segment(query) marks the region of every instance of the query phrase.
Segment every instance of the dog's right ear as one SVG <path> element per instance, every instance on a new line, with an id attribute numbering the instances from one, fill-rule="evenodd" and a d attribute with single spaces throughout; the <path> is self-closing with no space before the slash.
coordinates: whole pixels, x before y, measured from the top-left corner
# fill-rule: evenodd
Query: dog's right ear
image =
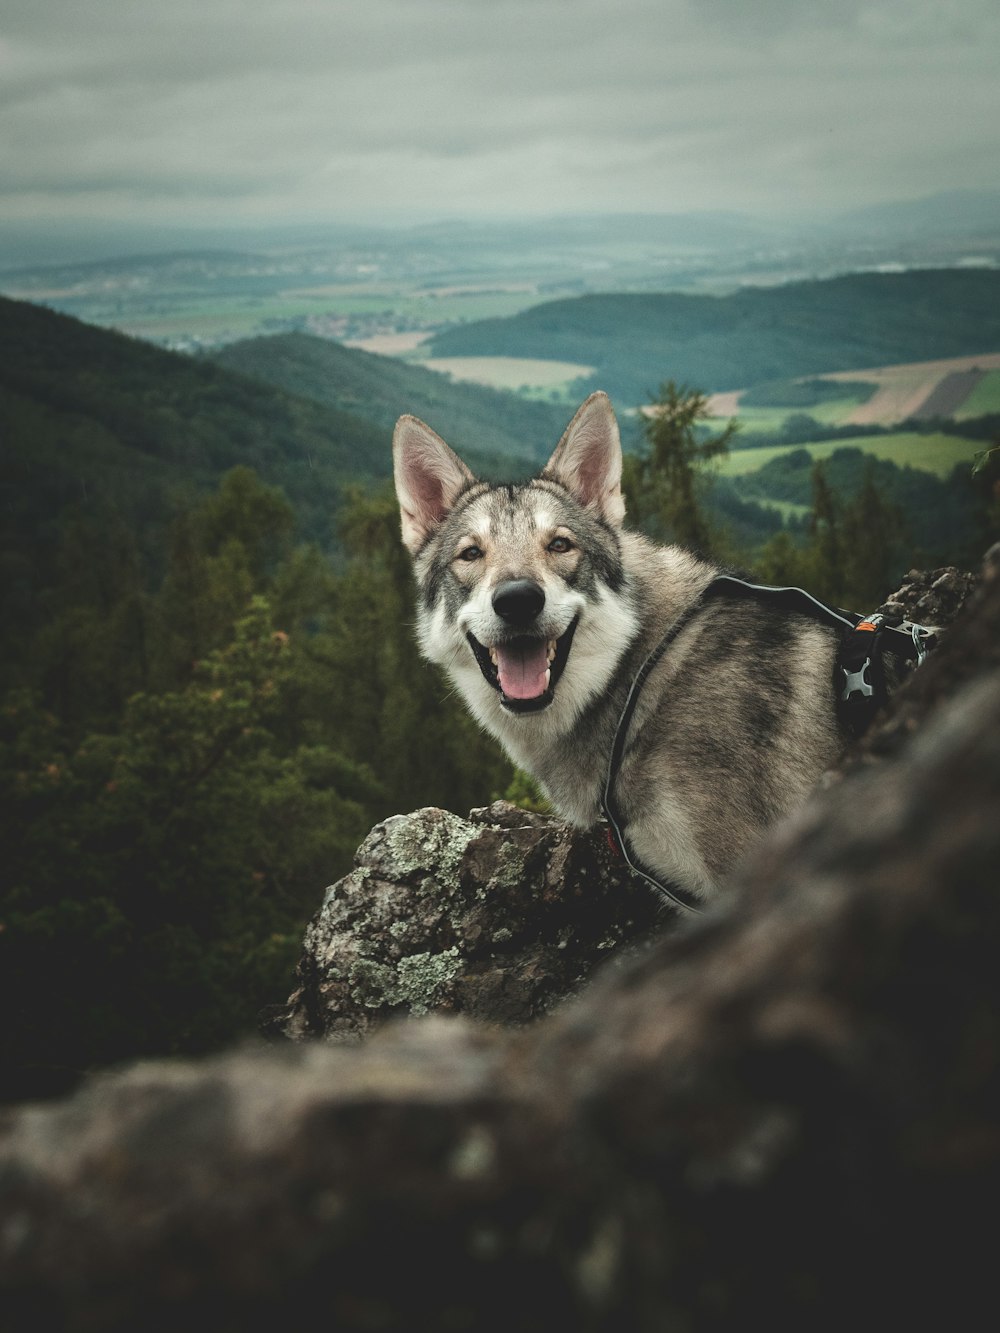
<path id="1" fill-rule="evenodd" d="M 468 468 L 436 433 L 414 416 L 404 415 L 398 419 L 393 436 L 393 450 L 395 489 L 400 506 L 403 542 L 413 555 L 419 551 L 431 533 L 452 508 L 459 494 L 476 479 Z"/>

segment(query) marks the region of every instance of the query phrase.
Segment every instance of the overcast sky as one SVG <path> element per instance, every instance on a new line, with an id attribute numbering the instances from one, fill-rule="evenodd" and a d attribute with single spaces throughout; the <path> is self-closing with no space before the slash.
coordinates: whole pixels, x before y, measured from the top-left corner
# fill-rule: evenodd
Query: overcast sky
<path id="1" fill-rule="evenodd" d="M 63 0 L 4 0 L 0 15 L 0 215 L 6 221 L 84 217 L 203 225 L 324 219 L 363 220 L 596 212 L 734 209 L 774 215 L 846 208 L 951 189 L 1000 185 L 1000 4 L 993 0 Z"/>

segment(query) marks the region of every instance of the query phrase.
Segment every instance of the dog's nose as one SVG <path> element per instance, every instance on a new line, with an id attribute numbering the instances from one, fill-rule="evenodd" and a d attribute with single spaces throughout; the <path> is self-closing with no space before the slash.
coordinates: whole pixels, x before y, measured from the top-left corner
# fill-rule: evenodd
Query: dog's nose
<path id="1" fill-rule="evenodd" d="M 493 593 L 492 606 L 497 615 L 509 624 L 516 626 L 526 626 L 539 614 L 545 604 L 545 595 L 543 589 L 535 581 L 528 579 L 515 579 L 499 584 Z"/>

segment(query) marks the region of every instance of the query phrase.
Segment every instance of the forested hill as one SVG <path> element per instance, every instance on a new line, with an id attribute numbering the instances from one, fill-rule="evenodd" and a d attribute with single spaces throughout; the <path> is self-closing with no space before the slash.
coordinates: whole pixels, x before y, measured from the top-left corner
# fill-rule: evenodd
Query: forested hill
<path id="1" fill-rule="evenodd" d="M 434 356 L 493 355 L 554 359 L 595 366 L 590 387 L 603 387 L 624 403 L 643 403 L 664 379 L 671 378 L 708 391 L 724 391 L 796 376 L 1000 350 L 1000 272 L 975 268 L 847 275 L 839 278 L 741 290 L 725 297 L 674 293 L 592 295 L 541 304 L 510 318 L 475 322 L 440 333 L 433 342 Z"/>
<path id="2" fill-rule="evenodd" d="M 481 461 L 480 466 L 509 475 L 513 459 L 533 469 L 545 459 L 566 426 L 567 409 L 470 383 L 453 383 L 440 374 L 421 367 L 299 332 L 235 342 L 211 354 L 217 364 L 334 408 L 361 415 L 385 429 L 387 439 L 397 418 L 406 411 L 422 418 L 465 455 Z"/>
<path id="3" fill-rule="evenodd" d="M 73 501 L 110 505 L 131 524 L 159 517 L 172 489 L 194 492 L 212 487 L 224 472 L 237 465 L 251 466 L 265 482 L 280 485 L 295 504 L 303 531 L 322 540 L 329 535 L 339 492 L 346 481 L 389 475 L 388 435 L 378 425 L 359 416 L 296 397 L 213 364 L 162 350 L 27 303 L 0 298 L 0 432 L 3 442 L 3 502 L 7 520 L 33 541 Z"/>
<path id="4" fill-rule="evenodd" d="M 462 810 L 486 804 L 512 780 L 509 767 L 431 671 L 420 667 L 412 623 L 412 575 L 389 488 L 351 485 L 389 477 L 390 433 L 383 425 L 274 388 L 204 360 L 170 354 L 33 306 L 2 300 L 0 317 L 0 621 L 6 630 L 0 669 L 0 1009 L 19 1014 L 0 1039 L 0 1096 L 39 1096 L 90 1068 L 136 1055 L 204 1050 L 252 1029 L 260 1007 L 284 999 L 303 931 L 321 887 L 346 871 L 367 828 L 391 814 L 427 804 Z"/>

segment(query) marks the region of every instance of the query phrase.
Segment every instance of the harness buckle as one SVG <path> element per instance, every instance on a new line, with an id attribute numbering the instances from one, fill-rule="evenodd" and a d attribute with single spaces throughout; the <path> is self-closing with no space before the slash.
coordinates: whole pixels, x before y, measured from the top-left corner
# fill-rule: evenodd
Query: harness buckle
<path id="1" fill-rule="evenodd" d="M 837 663 L 842 680 L 838 700 L 840 717 L 844 725 L 856 736 L 863 734 L 885 696 L 880 646 L 886 619 L 881 614 L 875 613 L 860 620 L 843 639 Z"/>
<path id="2" fill-rule="evenodd" d="M 916 654 L 916 665 L 920 666 L 926 658 L 928 651 L 934 640 L 934 635 L 932 631 L 921 625 L 914 623 L 911 626 L 911 636 Z"/>
<path id="3" fill-rule="evenodd" d="M 875 690 L 867 674 L 872 664 L 872 659 L 869 657 L 863 662 L 858 670 L 852 671 L 845 667 L 840 667 L 844 677 L 843 689 L 840 697 L 843 702 L 848 702 L 857 695 L 867 699 L 875 696 Z"/>

